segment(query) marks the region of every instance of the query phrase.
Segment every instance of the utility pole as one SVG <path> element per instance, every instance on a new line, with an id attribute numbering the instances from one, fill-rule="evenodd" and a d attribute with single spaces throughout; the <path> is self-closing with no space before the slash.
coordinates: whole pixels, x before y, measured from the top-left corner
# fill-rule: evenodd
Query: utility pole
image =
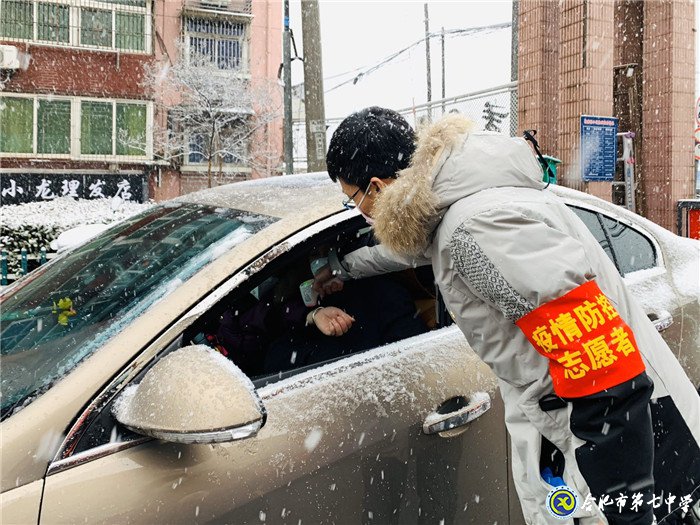
<path id="1" fill-rule="evenodd" d="M 307 172 L 326 171 L 325 155 L 326 151 L 326 134 L 324 96 L 322 68 L 322 55 L 319 5 L 318 0 L 301 0 L 302 16 L 303 46 L 304 64 L 304 88 L 307 160 Z"/>
<path id="2" fill-rule="evenodd" d="M 294 174 L 293 163 L 292 100 L 291 65 L 291 47 L 290 36 L 289 13 L 289 0 L 284 0 L 284 21 L 283 44 L 283 64 L 284 86 L 284 144 L 285 174 Z"/>
<path id="3" fill-rule="evenodd" d="M 511 81 L 518 81 L 518 68 L 519 24 L 519 0 L 512 0 L 512 20 L 511 29 L 512 33 L 511 44 Z M 517 134 L 518 130 L 518 87 L 515 91 L 511 92 L 510 108 L 511 134 Z"/>
<path id="4" fill-rule="evenodd" d="M 427 85 L 427 102 L 430 103 L 432 99 L 431 86 L 431 72 L 430 49 L 429 24 L 428 4 L 424 2 L 425 28 L 426 56 Z M 432 110 L 429 104 L 428 107 L 428 121 L 432 120 Z"/>
<path id="5" fill-rule="evenodd" d="M 445 69 L 445 30 L 443 26 L 441 29 L 441 63 L 442 79 L 442 83 L 441 98 L 443 99 L 442 108 L 442 113 L 445 114 L 445 105 L 444 100 L 446 97 L 446 92 Z"/>

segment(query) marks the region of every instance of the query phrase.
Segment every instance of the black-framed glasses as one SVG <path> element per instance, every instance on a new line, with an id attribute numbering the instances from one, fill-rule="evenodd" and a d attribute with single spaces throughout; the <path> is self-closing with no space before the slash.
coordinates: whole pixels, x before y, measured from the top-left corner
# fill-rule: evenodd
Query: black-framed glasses
<path id="1" fill-rule="evenodd" d="M 346 209 L 350 209 L 359 208 L 362 204 L 365 198 L 369 193 L 372 182 L 370 182 L 364 192 L 362 198 L 359 203 L 355 204 L 354 199 L 358 192 L 362 190 L 360 188 L 349 198 L 343 201 L 343 205 Z"/>
<path id="2" fill-rule="evenodd" d="M 354 202 L 355 195 L 356 196 L 361 190 L 361 188 L 358 188 L 353 194 L 353 195 L 348 198 L 343 200 L 342 202 L 343 206 L 347 209 L 353 209 L 357 206 Z"/>

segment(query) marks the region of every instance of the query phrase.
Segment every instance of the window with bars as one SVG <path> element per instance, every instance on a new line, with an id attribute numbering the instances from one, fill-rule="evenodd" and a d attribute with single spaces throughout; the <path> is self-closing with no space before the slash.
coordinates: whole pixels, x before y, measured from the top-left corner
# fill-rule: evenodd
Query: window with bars
<path id="1" fill-rule="evenodd" d="M 0 99 L 0 155 L 7 156 L 21 155 L 56 156 L 75 158 L 90 158 L 97 156 L 116 158 L 125 157 L 151 158 L 152 140 L 147 134 L 152 124 L 152 110 L 147 102 L 133 101 L 84 99 L 76 97 L 54 97 L 2 95 Z"/>
<path id="2" fill-rule="evenodd" d="M 151 3 L 144 0 L 54 0 L 50 1 L 30 0 L 0 0 L 0 38 L 75 47 L 82 47 L 119 50 L 129 52 L 147 52 L 150 48 Z"/>
<path id="3" fill-rule="evenodd" d="M 186 165 L 208 164 L 210 157 L 213 165 L 236 166 L 245 165 L 249 157 L 248 152 L 249 145 L 248 134 L 248 126 L 245 119 L 228 126 L 214 137 L 214 141 L 210 141 L 210 137 L 203 134 L 190 134 L 188 142 L 188 153 L 186 159 Z"/>
<path id="4" fill-rule="evenodd" d="M 247 70 L 247 35 L 248 23 L 235 20 L 186 17 L 184 23 L 188 55 L 190 59 L 194 57 L 201 57 L 211 60 L 220 70 Z"/>

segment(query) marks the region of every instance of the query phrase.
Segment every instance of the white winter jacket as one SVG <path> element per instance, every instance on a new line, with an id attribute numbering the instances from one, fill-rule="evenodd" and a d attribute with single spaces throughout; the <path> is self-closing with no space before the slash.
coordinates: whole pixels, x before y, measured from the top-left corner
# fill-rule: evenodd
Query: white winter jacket
<path id="1" fill-rule="evenodd" d="M 375 233 L 381 245 L 352 252 L 342 260 L 348 275 L 358 278 L 430 262 L 446 306 L 473 349 L 488 364 L 499 379 L 506 410 L 506 424 L 512 438 L 513 474 L 527 524 L 565 524 L 547 513 L 544 502 L 552 487 L 543 480 L 539 469 L 541 436 L 545 437 L 563 452 L 566 464 L 564 481 L 584 499 L 589 490 L 575 460 L 575 450 L 583 442 L 571 433 L 568 409 L 541 411 L 538 400 L 554 391 L 547 358 L 536 350 L 515 322 L 528 312 L 554 300 L 593 279 L 633 333 L 647 373 L 654 382 L 654 399 L 670 395 L 696 440 L 700 444 L 700 398 L 671 351 L 626 288 L 620 274 L 584 224 L 555 195 L 543 188 L 540 166 L 524 140 L 487 132 L 470 131 L 470 123 L 459 116 L 448 116 L 421 134 L 411 166 L 378 195 L 374 209 Z M 595 506 L 589 512 L 579 508 L 572 517 L 582 518 L 581 524 L 608 523 Z"/>

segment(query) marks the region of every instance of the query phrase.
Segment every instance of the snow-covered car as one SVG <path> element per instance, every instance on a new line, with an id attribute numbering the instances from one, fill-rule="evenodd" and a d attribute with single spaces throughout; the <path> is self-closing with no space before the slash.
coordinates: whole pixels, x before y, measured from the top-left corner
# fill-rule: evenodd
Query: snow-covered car
<path id="1" fill-rule="evenodd" d="M 478 359 L 443 308 L 440 298 L 416 269 L 392 276 L 419 306 L 425 328 L 420 334 L 316 362 L 312 359 L 278 369 L 260 364 L 273 349 L 271 332 L 252 333 L 260 361 L 235 367 L 237 350 L 211 337 L 225 318 L 297 297 L 302 279 L 297 272 L 325 249 L 362 244 L 371 236 L 361 215 L 342 208 L 342 195 L 324 173 L 250 181 L 199 192 L 154 207 L 103 232 L 80 247 L 67 251 L 10 287 L 2 297 L 1 523 L 333 523 L 523 523 L 522 515 L 509 472 L 510 449 L 497 383 L 489 368 Z M 679 237 L 632 213 L 591 196 L 564 188 L 550 187 L 572 207 L 598 239 L 696 384 L 700 386 L 698 279 L 699 242 Z M 276 285 L 287 280 L 287 297 Z"/>

